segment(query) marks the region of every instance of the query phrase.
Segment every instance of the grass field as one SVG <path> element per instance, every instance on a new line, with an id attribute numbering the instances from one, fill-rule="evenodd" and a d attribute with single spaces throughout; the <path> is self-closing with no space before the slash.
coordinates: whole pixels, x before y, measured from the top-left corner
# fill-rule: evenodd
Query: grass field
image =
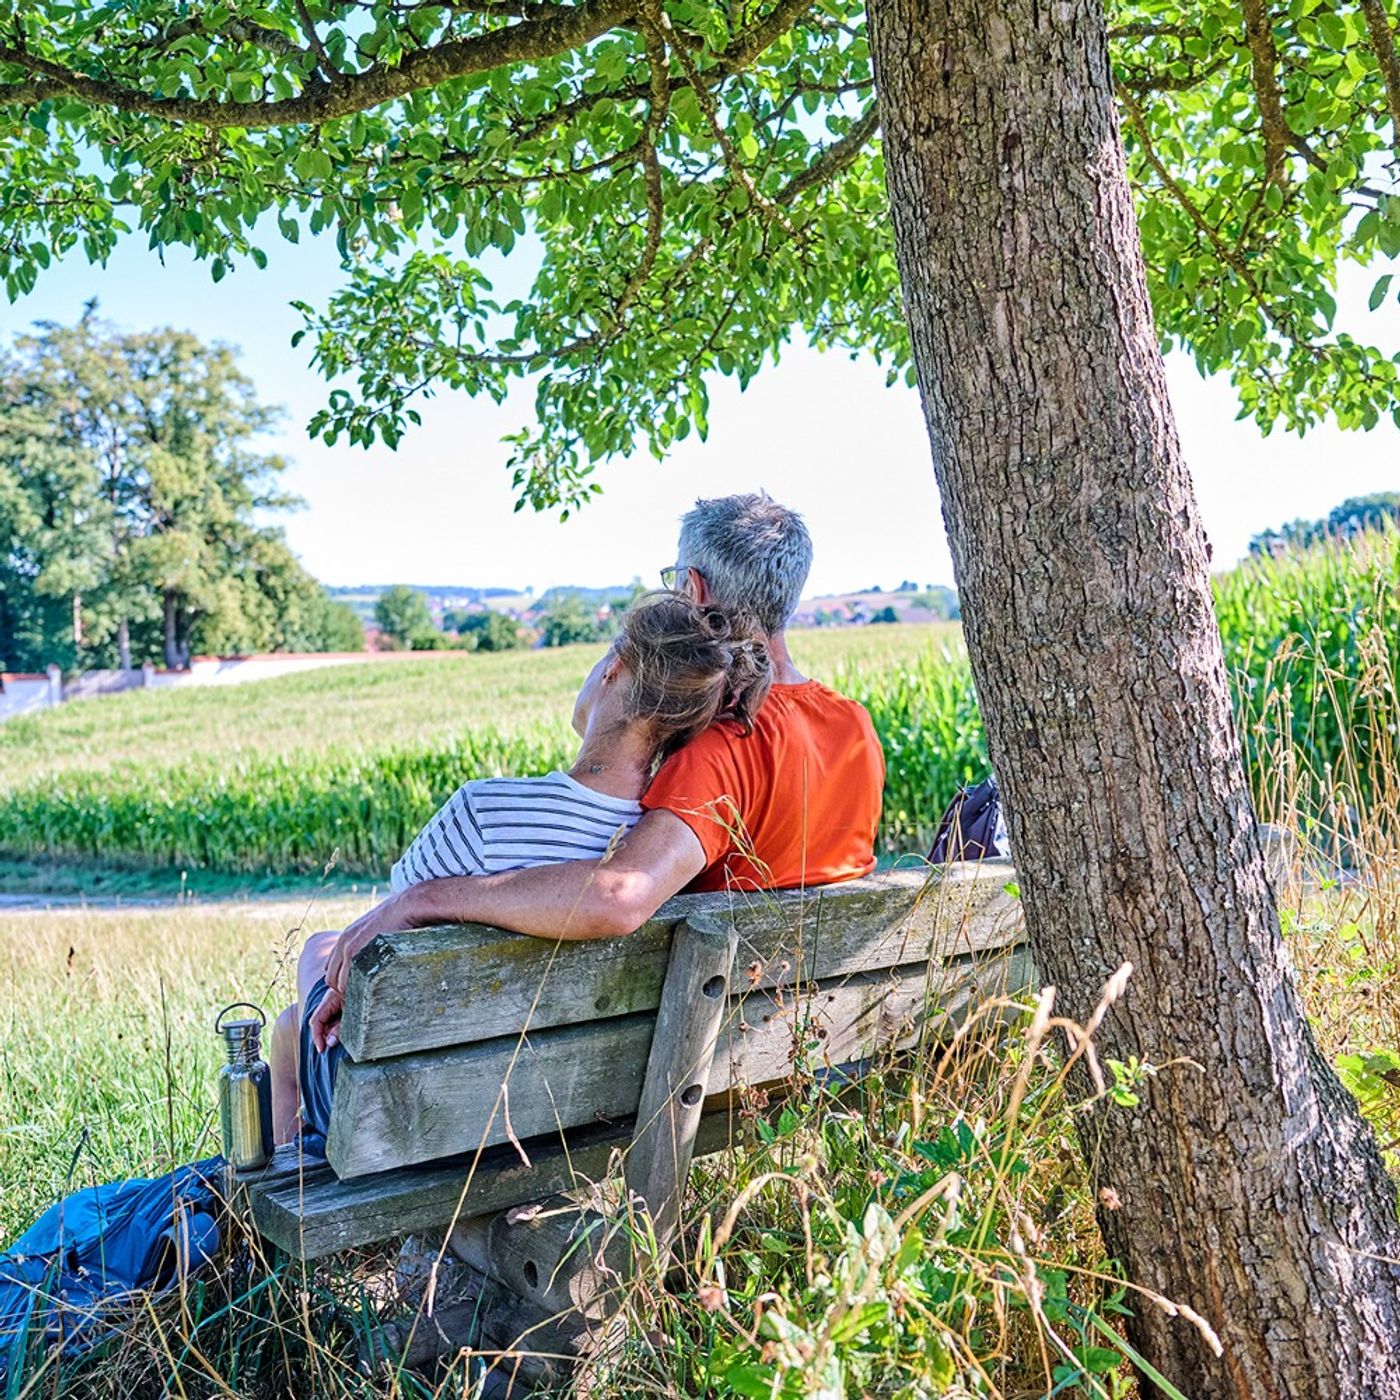
<path id="1" fill-rule="evenodd" d="M 574 692 L 598 651 L 581 648 L 521 653 L 433 656 L 330 670 L 237 688 L 127 695 L 67 707 L 0 725 L 0 858 L 78 860 L 173 871 L 316 876 L 333 866 L 338 878 L 380 880 L 421 825 L 461 782 L 472 777 L 542 772 L 569 762 L 575 748 L 567 726 Z M 1400 807 L 1400 531 L 1321 546 L 1286 558 L 1252 560 L 1215 580 L 1217 605 L 1250 777 L 1262 815 L 1290 821 L 1343 857 L 1356 838 L 1354 815 Z M 888 760 L 881 844 L 889 852 L 926 849 L 933 823 L 959 787 L 988 770 L 981 720 L 957 628 L 882 626 L 796 632 L 791 639 L 799 665 L 866 704 Z"/>
<path id="2" fill-rule="evenodd" d="M 1075 1142 L 1073 1105 L 1055 1056 L 1028 1042 L 1021 1028 L 977 1027 L 957 1051 L 875 1077 L 860 1103 L 839 1102 L 799 1067 L 772 1142 L 696 1167 L 693 1207 L 716 1221 L 738 1206 L 733 1233 L 719 1245 L 698 1236 L 666 1292 L 643 1280 L 634 1301 L 639 1329 L 663 1341 L 630 1354 L 608 1395 L 747 1395 L 781 1358 L 791 1397 L 812 1393 L 835 1366 L 855 1395 L 897 1378 L 910 1394 L 966 1393 L 1004 1400 L 1051 1393 L 1115 1400 L 1133 1394 L 1115 1329 L 1124 1309 L 1150 1305 L 1118 1286 L 1102 1253 Z M 0 1245 L 61 1193 L 97 1181 L 159 1172 L 217 1149 L 211 1106 L 219 1051 L 210 1023 L 224 1003 L 251 997 L 274 1009 L 288 996 L 293 953 L 308 930 L 341 924 L 364 904 L 334 896 L 294 903 L 203 906 L 132 912 L 83 910 L 0 914 L 0 973 L 8 990 L 0 1017 Z M 394 1255 L 369 1251 L 304 1276 L 282 1264 L 255 1302 L 243 1298 L 221 1323 L 216 1303 L 231 1275 L 214 1276 L 192 1310 L 160 1305 L 131 1322 L 116 1345 L 67 1382 L 40 1370 L 35 1394 L 110 1396 L 307 1394 L 334 1400 L 467 1395 L 459 1375 L 425 1384 L 360 1375 L 353 1364 L 356 1321 L 381 1306 Z M 1400 890 L 1380 883 L 1327 888 L 1286 913 L 1285 926 L 1322 1050 L 1340 1067 L 1393 1154 L 1400 1148 L 1400 1107 L 1386 1077 L 1400 1070 L 1393 1050 L 1400 1032 Z M 921 1228 L 899 1219 L 902 1206 L 952 1172 L 959 1177 L 956 1210 L 933 1205 Z M 775 1350 L 753 1326 L 759 1304 L 792 1322 L 792 1348 Z M 1034 1221 L 1038 1311 L 1026 1306 L 1022 1232 Z M 877 1306 L 860 1330 L 842 1323 L 855 1280 Z M 725 1278 L 722 1306 L 715 1307 L 714 1278 Z M 1149 1057 L 1160 1064 L 1174 1055 L 1168 1044 Z M 883 1239 L 873 1265 L 865 1241 Z"/>
<path id="3" fill-rule="evenodd" d="M 81 1145 L 73 1178 L 79 1184 L 144 1174 L 218 1150 L 216 1122 L 210 1136 L 211 1091 L 220 1056 L 212 1025 L 215 1012 L 228 1003 L 249 998 L 273 1011 L 290 999 L 296 955 L 306 931 L 345 924 L 367 901 L 310 898 L 304 901 L 106 912 L 80 909 L 0 914 L 0 978 L 13 993 L 0 1010 L 0 1240 L 5 1240 L 64 1191 L 71 1157 Z"/>

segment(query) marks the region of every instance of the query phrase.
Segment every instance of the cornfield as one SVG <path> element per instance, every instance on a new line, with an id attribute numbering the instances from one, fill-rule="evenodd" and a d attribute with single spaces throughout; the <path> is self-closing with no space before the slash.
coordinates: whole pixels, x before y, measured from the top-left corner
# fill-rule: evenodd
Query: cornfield
<path id="1" fill-rule="evenodd" d="M 1234 686 L 1246 758 L 1260 812 L 1270 818 L 1293 814 L 1311 834 L 1342 840 L 1363 814 L 1397 809 L 1394 783 L 1400 715 L 1400 532 L 1390 530 L 1327 543 L 1277 558 L 1251 559 L 1216 582 L 1216 607 Z"/>
<path id="2" fill-rule="evenodd" d="M 346 873 L 382 875 L 434 809 L 469 777 L 543 772 L 570 761 L 566 699 L 591 660 L 565 651 L 406 664 L 396 678 L 384 667 L 356 667 L 252 687 L 241 694 L 122 697 L 9 724 L 0 746 L 12 786 L 0 795 L 0 852 L 234 871 L 315 872 L 332 860 Z M 1397 808 L 1393 786 L 1400 710 L 1400 533 L 1389 531 L 1274 559 L 1251 560 L 1216 580 L 1216 603 L 1252 786 L 1263 817 L 1288 817 L 1331 843 L 1342 842 L 1369 810 Z M 987 771 L 987 756 L 969 668 L 954 632 L 910 627 L 867 627 L 858 631 L 798 634 L 798 661 L 868 707 L 888 759 L 883 841 L 887 850 L 918 849 L 956 789 Z M 186 736 L 182 762 L 163 756 L 173 735 Z M 100 758 L 116 751 L 128 759 L 121 769 Z M 308 732 L 324 742 L 306 748 Z"/>

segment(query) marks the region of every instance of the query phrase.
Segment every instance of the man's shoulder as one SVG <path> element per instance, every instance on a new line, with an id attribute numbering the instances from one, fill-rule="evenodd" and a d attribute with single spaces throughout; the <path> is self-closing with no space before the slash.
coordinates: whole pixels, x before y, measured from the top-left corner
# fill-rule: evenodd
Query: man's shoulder
<path id="1" fill-rule="evenodd" d="M 760 722 L 767 716 L 772 721 L 780 723 L 808 719 L 870 726 L 870 717 L 864 705 L 817 680 L 808 680 L 797 685 L 773 687 L 769 699 L 777 701 L 773 706 L 766 702 L 759 714 Z"/>

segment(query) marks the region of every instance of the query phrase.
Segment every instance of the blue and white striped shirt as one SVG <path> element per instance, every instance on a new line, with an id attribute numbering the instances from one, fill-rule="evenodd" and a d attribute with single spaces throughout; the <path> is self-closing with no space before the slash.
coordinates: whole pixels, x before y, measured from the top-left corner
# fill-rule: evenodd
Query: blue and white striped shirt
<path id="1" fill-rule="evenodd" d="M 391 890 L 396 893 L 416 883 L 459 875 L 478 875 L 577 859 L 599 858 L 641 818 L 641 803 L 596 792 L 559 770 L 540 777 L 480 779 L 463 784 L 425 826 L 392 869 Z"/>

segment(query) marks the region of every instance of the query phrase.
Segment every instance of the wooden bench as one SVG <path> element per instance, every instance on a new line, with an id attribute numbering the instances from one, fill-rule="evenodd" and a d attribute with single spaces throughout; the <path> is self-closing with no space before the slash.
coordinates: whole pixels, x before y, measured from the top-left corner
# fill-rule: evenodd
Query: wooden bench
<path id="1" fill-rule="evenodd" d="M 499 1288 L 496 1340 L 557 1321 L 560 1310 L 589 1314 L 590 1287 L 578 1284 L 579 1267 L 560 1272 L 558 1252 L 578 1236 L 579 1207 L 531 1220 L 510 1209 L 602 1180 L 621 1164 L 630 1200 L 646 1214 L 663 1251 L 677 1228 L 692 1155 L 724 1149 L 737 1140 L 736 1092 L 790 1079 L 800 1061 L 814 1074 L 854 1065 L 944 1031 L 981 995 L 1021 991 L 1032 977 L 1009 862 L 900 870 L 806 892 L 680 896 L 628 938 L 556 944 L 471 924 L 380 936 L 360 953 L 351 969 L 342 1036 L 350 1057 L 339 1072 L 325 1163 L 301 1163 L 284 1151 L 248 1189 L 255 1225 L 276 1246 L 306 1259 L 404 1234 L 456 1227 L 458 1251 Z M 477 1341 L 493 1332 L 479 1299 L 471 1310 Z M 446 1344 L 453 1330 L 441 1316 L 426 1331 Z"/>

